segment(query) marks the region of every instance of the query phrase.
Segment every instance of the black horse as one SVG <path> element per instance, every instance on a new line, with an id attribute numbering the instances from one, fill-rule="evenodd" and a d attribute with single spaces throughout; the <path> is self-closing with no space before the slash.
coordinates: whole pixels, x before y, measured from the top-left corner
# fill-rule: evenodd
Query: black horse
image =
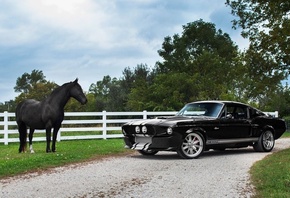
<path id="1" fill-rule="evenodd" d="M 32 146 L 32 142 L 33 134 L 35 129 L 46 129 L 46 140 L 47 144 L 46 148 L 46 152 L 51 152 L 50 146 L 51 138 L 51 130 L 53 127 L 53 134 L 52 151 L 55 152 L 55 145 L 58 131 L 64 118 L 64 108 L 70 97 L 74 98 L 82 104 L 86 104 L 87 100 L 86 96 L 85 96 L 81 87 L 78 83 L 78 78 L 73 82 L 66 83 L 52 91 L 52 92 L 47 98 L 42 101 L 37 101 L 32 99 L 28 99 L 18 104 L 16 111 L 16 121 L 18 126 L 19 136 L 20 142 L 19 153 L 24 152 L 26 147 L 27 130 L 28 126 L 30 128 L 29 137 L 30 152 L 34 153 Z"/>

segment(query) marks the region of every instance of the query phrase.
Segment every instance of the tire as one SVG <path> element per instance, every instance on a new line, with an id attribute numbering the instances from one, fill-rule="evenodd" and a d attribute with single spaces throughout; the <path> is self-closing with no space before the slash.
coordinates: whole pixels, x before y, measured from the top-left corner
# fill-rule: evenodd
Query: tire
<path id="1" fill-rule="evenodd" d="M 203 136 L 198 132 L 195 132 L 187 134 L 183 140 L 182 144 L 180 146 L 177 150 L 178 155 L 183 158 L 187 159 L 191 159 L 198 158 L 203 152 L 205 148 L 205 141 Z"/>
<path id="2" fill-rule="evenodd" d="M 158 153 L 158 151 L 154 150 L 138 150 L 139 153 L 143 155 L 154 155 Z"/>
<path id="3" fill-rule="evenodd" d="M 256 143 L 253 146 L 254 150 L 260 152 L 269 152 L 274 148 L 275 142 L 274 135 L 272 131 L 268 130 L 264 132 L 263 132 Z"/>

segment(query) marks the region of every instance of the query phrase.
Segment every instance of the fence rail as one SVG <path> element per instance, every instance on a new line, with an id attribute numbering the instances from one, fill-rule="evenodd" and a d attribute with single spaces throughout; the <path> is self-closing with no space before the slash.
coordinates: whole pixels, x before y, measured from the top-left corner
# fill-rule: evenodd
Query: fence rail
<path id="1" fill-rule="evenodd" d="M 118 138 L 122 138 L 121 128 L 122 124 L 134 120 L 141 119 L 145 119 L 152 118 L 158 116 L 170 116 L 175 114 L 178 112 L 169 111 L 171 112 L 149 112 L 145 111 L 139 112 L 108 112 L 104 111 L 102 112 L 65 112 L 65 117 L 61 127 L 58 133 L 57 141 L 66 140 L 89 139 L 97 139 Z M 15 119 L 15 113 L 7 112 L 5 111 L 4 113 L 0 113 L 0 143 L 7 145 L 12 142 L 19 142 L 17 126 Z M 46 141 L 45 134 L 45 130 L 36 130 L 33 140 L 36 141 Z M 274 112 L 265 112 L 275 117 L 278 117 L 278 111 Z"/>
<path id="2" fill-rule="evenodd" d="M 65 112 L 65 117 L 63 121 L 57 137 L 57 141 L 67 140 L 88 139 L 97 139 L 118 138 L 122 138 L 121 128 L 122 124 L 134 120 L 141 119 L 145 119 L 152 118 L 158 116 L 171 116 L 177 113 L 172 111 L 168 112 L 149 112 L 145 111 L 139 112 L 108 112 L 104 111 L 102 112 Z M 7 112 L 5 111 L 4 113 L 0 113 L 0 143 L 7 145 L 12 142 L 19 142 L 18 132 L 17 128 L 17 124 L 15 120 L 15 113 Z M 46 141 L 45 130 L 35 130 L 34 135 L 33 141 Z"/>

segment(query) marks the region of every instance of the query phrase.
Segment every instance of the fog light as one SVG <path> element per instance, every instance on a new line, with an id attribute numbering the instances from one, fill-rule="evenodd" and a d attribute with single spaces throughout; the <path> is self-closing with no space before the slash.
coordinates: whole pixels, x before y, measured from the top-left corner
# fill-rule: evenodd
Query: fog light
<path id="1" fill-rule="evenodd" d="M 140 133 L 140 127 L 138 126 L 135 127 L 135 132 L 138 133 Z"/>
<path id="2" fill-rule="evenodd" d="M 167 134 L 171 135 L 173 133 L 173 129 L 170 127 L 168 128 L 167 129 Z"/>
<path id="3" fill-rule="evenodd" d="M 145 133 L 143 134 L 147 133 L 147 128 L 148 127 L 144 126 L 142 128 L 142 133 Z"/>

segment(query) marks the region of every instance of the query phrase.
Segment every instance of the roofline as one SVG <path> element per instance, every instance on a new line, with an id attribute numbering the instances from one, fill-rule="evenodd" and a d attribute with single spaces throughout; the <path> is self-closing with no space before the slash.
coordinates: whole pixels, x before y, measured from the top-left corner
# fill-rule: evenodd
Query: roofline
<path id="1" fill-rule="evenodd" d="M 223 103 L 223 104 L 227 103 L 227 104 L 231 103 L 244 105 L 248 106 L 250 105 L 240 102 L 233 101 L 223 100 L 204 100 L 202 101 L 191 102 L 187 104 L 196 103 L 202 103 L 206 102 L 211 103 Z"/>

